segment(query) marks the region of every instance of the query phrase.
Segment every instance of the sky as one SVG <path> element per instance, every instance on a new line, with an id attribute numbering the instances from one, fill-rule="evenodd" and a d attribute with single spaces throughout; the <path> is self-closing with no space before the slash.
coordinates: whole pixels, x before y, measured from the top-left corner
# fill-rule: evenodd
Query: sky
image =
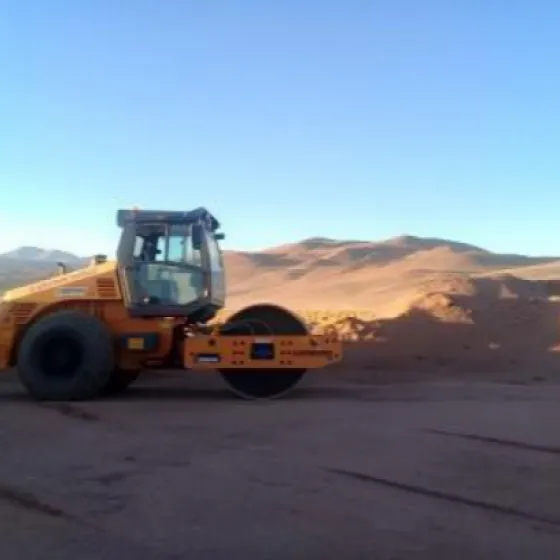
<path id="1" fill-rule="evenodd" d="M 0 253 L 24 244 L 66 250 L 84 255 L 100 252 L 112 254 L 120 233 L 115 222 L 117 208 L 189 209 L 204 205 L 222 222 L 226 248 L 253 250 L 317 236 L 345 239 L 378 240 L 402 234 L 447 238 L 472 243 L 495 251 L 545 255 L 560 255 L 560 3 L 535 0 L 361 0 L 119 0 L 0 0 Z"/>

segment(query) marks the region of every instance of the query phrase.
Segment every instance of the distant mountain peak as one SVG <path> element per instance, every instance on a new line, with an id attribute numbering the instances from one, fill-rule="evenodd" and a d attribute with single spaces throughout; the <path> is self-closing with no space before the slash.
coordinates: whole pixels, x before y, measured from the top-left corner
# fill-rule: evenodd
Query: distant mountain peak
<path id="1" fill-rule="evenodd" d="M 6 253 L 0 254 L 0 258 L 5 258 L 29 261 L 54 262 L 62 261 L 67 262 L 73 262 L 83 260 L 79 257 L 72 253 L 55 249 L 47 249 L 34 246 L 21 246 Z"/>
<path id="2" fill-rule="evenodd" d="M 370 241 L 361 240 L 345 239 L 336 239 L 324 237 L 312 237 L 310 238 L 304 239 L 294 244 L 307 249 L 327 248 L 345 245 L 364 244 L 370 243 Z"/>
<path id="3" fill-rule="evenodd" d="M 471 244 L 445 239 L 434 237 L 423 237 L 407 234 L 403 234 L 388 239 L 381 242 L 382 244 L 418 250 L 427 250 L 439 247 L 449 247 L 457 251 L 473 251 L 487 253 L 488 251 L 480 247 Z"/>
<path id="4" fill-rule="evenodd" d="M 323 237 L 312 237 L 301 240 L 298 244 L 307 247 L 311 247 L 324 245 L 328 245 L 336 243 L 340 243 L 340 241 L 335 240 L 331 238 Z"/>
<path id="5" fill-rule="evenodd" d="M 414 243 L 418 242 L 422 240 L 420 237 L 409 234 L 401 234 L 390 238 L 386 240 L 387 243 L 402 244 Z"/>

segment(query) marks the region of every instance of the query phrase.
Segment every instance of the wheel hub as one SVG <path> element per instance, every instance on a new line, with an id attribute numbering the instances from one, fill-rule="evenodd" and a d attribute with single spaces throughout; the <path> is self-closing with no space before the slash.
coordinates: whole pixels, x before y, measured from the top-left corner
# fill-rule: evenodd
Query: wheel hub
<path id="1" fill-rule="evenodd" d="M 40 368 L 49 376 L 58 377 L 70 377 L 74 375 L 82 363 L 83 355 L 83 351 L 79 343 L 70 336 L 59 334 L 44 341 L 38 353 L 38 360 Z"/>

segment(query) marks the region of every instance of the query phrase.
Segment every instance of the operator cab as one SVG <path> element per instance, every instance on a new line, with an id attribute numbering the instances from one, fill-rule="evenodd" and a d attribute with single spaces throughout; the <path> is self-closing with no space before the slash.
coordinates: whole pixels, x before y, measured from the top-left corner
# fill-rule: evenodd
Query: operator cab
<path id="1" fill-rule="evenodd" d="M 188 212 L 164 211 L 118 210 L 117 222 L 122 232 L 117 254 L 118 268 L 123 287 L 123 296 L 132 316 L 141 317 L 188 317 L 190 322 L 204 322 L 210 320 L 225 303 L 225 281 L 222 254 L 218 242 L 225 236 L 217 231 L 220 227 L 217 220 L 203 207 Z"/>

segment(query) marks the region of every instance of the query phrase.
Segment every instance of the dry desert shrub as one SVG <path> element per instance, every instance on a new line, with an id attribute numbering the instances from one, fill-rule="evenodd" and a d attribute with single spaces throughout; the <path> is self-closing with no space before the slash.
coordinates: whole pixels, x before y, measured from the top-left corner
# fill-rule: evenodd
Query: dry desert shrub
<path id="1" fill-rule="evenodd" d="M 292 311 L 304 320 L 311 332 L 315 334 L 324 334 L 337 335 L 340 339 L 348 341 L 369 340 L 373 338 L 374 332 L 377 326 L 376 313 L 371 309 L 344 309 L 340 310 L 318 309 L 293 309 Z M 237 310 L 234 309 L 222 309 L 211 323 L 217 325 L 222 324 L 231 315 Z"/>
<path id="2" fill-rule="evenodd" d="M 374 338 L 377 326 L 376 314 L 372 309 L 365 309 L 329 310 L 327 309 L 317 310 L 306 309 L 298 312 L 306 322 L 312 333 L 321 334 L 335 335 L 342 340 L 349 341 L 370 340 Z"/>

